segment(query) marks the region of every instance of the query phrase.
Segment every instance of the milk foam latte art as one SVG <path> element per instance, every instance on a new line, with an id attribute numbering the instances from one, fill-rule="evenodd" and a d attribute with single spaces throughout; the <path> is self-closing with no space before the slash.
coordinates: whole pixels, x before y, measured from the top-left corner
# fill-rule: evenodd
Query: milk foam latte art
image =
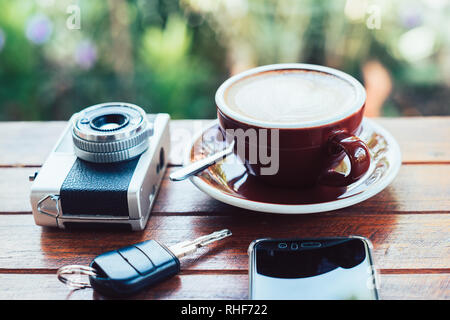
<path id="1" fill-rule="evenodd" d="M 304 124 L 319 120 L 331 119 L 346 111 L 352 107 L 356 96 L 354 87 L 346 81 L 335 76 L 326 73 L 303 70 L 275 70 L 249 76 L 239 80 L 229 87 L 225 94 L 225 101 L 230 108 L 246 117 L 261 121 L 268 120 L 275 123 Z"/>
<path id="2" fill-rule="evenodd" d="M 367 146 L 356 136 L 360 132 L 366 96 L 364 87 L 353 77 L 341 71 L 323 66 L 304 64 L 278 64 L 254 68 L 233 76 L 222 84 L 217 91 L 216 96 L 217 111 L 220 129 L 227 141 L 235 140 L 235 153 L 244 163 L 248 173 L 276 186 L 291 187 L 310 187 L 319 184 L 344 187 L 358 180 L 368 170 L 370 163 L 370 156 Z M 346 157 L 350 160 L 349 172 L 339 173 L 333 169 Z"/>

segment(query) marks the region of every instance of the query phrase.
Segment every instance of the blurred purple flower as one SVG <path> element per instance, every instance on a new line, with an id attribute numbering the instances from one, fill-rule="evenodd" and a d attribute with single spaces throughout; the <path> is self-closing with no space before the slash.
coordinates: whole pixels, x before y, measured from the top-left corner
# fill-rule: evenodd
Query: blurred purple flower
<path id="1" fill-rule="evenodd" d="M 52 33 L 53 26 L 51 21 L 48 18 L 48 17 L 42 14 L 38 14 L 33 16 L 28 20 L 26 30 L 26 35 L 28 39 L 32 42 L 36 44 L 42 44 L 48 41 Z"/>
<path id="2" fill-rule="evenodd" d="M 420 8 L 415 7 L 409 7 L 402 10 L 401 9 L 400 16 L 401 23 L 406 29 L 411 29 L 418 26 L 422 24 L 423 16 L 421 11 Z"/>
<path id="3" fill-rule="evenodd" d="M 5 44 L 6 39 L 4 31 L 0 28 L 0 53 L 3 49 Z"/>
<path id="4" fill-rule="evenodd" d="M 83 40 L 85 41 L 80 42 L 77 47 L 75 53 L 75 61 L 81 68 L 85 69 L 89 69 L 94 65 L 97 60 L 97 50 L 95 46 L 92 42 L 88 40 Z"/>

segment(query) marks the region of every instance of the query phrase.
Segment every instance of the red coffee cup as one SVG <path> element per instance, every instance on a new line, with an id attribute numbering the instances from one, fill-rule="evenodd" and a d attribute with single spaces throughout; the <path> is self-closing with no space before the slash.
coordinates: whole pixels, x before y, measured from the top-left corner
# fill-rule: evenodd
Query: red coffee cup
<path id="1" fill-rule="evenodd" d="M 365 89 L 355 78 L 338 70 L 322 66 L 306 64 L 277 64 L 255 68 L 236 75 L 225 81 L 218 89 L 215 97 L 220 128 L 223 133 L 227 138 L 236 140 L 235 152 L 243 161 L 249 173 L 272 185 L 287 187 L 311 187 L 318 184 L 328 186 L 343 187 L 354 183 L 366 173 L 370 165 L 370 154 L 366 145 L 357 135 L 360 133 L 366 97 Z M 256 119 L 229 106 L 225 97 L 237 82 L 272 73 L 286 73 L 294 71 L 311 74 L 313 76 L 326 76 L 337 81 L 344 81 L 352 87 L 354 94 L 345 108 L 336 108 L 330 117 L 324 116 L 313 120 L 293 122 L 275 122 L 270 119 Z M 346 154 L 352 167 L 346 175 L 335 171 L 336 166 L 343 160 Z M 276 170 L 268 170 L 267 155 L 278 161 Z"/>

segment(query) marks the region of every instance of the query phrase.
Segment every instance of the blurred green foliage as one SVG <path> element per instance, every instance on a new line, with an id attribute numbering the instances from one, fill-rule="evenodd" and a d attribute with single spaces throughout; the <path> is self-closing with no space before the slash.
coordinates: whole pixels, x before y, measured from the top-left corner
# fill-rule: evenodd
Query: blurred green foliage
<path id="1" fill-rule="evenodd" d="M 211 118 L 215 116 L 214 95 L 217 88 L 229 75 L 258 65 L 285 62 L 300 62 L 322 64 L 341 69 L 360 79 L 376 97 L 382 91 L 387 95 L 380 100 L 381 114 L 387 116 L 410 115 L 449 114 L 450 87 L 450 5 L 448 0 L 400 0 L 393 2 L 377 0 L 345 0 L 325 1 L 303 0 L 112 0 L 104 1 L 79 0 L 0 0 L 0 120 L 38 120 L 67 119 L 73 113 L 93 104 L 109 101 L 127 101 L 140 105 L 150 112 L 169 112 L 173 118 Z M 80 29 L 70 28 L 67 21 L 74 18 L 73 5 L 80 10 Z M 377 71 L 366 67 L 370 61 L 389 74 L 389 78 L 377 77 Z"/>

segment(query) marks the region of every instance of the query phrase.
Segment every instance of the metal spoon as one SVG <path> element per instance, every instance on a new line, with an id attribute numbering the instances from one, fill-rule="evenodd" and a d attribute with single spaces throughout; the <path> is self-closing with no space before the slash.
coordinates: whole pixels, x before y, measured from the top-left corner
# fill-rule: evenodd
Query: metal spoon
<path id="1" fill-rule="evenodd" d="M 232 153 L 234 148 L 234 141 L 232 141 L 230 145 L 225 149 L 200 160 L 187 165 L 176 171 L 170 174 L 169 177 L 171 181 L 181 181 L 204 170 L 205 169 L 214 164 L 218 161 Z"/>

